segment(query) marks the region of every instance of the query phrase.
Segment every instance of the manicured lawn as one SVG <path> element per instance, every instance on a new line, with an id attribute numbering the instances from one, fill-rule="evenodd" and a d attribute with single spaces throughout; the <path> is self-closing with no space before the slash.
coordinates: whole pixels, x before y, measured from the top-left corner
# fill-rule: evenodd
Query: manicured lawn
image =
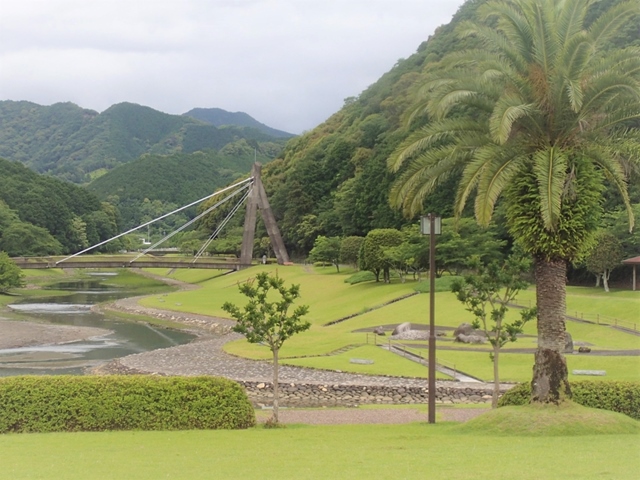
<path id="1" fill-rule="evenodd" d="M 301 266 L 285 267 L 267 265 L 216 277 L 213 272 L 200 270 L 174 270 L 172 277 L 199 284 L 201 289 L 152 296 L 142 301 L 145 306 L 228 317 L 221 307 L 226 300 L 243 306 L 247 301 L 238 291 L 237 284 L 250 278 L 262 270 L 276 272 L 288 282 L 301 284 L 301 302 L 310 306 L 311 329 L 288 340 L 281 351 L 283 363 L 335 370 L 422 377 L 426 369 L 418 364 L 382 351 L 375 353 L 377 359 L 373 365 L 355 366 L 348 361 L 356 355 L 352 351 L 335 357 L 325 355 L 349 345 L 365 345 L 374 338 L 356 330 L 408 321 L 414 324 L 428 325 L 429 295 L 420 294 L 377 308 L 385 303 L 424 288 L 429 283 L 409 279 L 403 284 L 396 279 L 389 285 L 373 282 L 365 282 L 353 285 L 344 282 L 354 271 L 344 270 L 338 274 L 333 267 L 317 268 Z M 569 308 L 594 315 L 600 314 L 617 315 L 629 321 L 640 318 L 640 292 L 618 291 L 607 294 L 600 289 L 568 287 L 568 301 Z M 464 372 L 486 380 L 492 380 L 492 364 L 489 358 L 490 346 L 452 344 L 450 331 L 437 341 L 439 346 L 457 346 L 460 351 L 438 350 L 437 359 Z M 640 349 L 640 337 L 609 327 L 568 321 L 567 328 L 575 342 L 589 345 L 592 350 Z M 569 355 L 569 369 L 606 370 L 607 376 L 597 378 L 640 380 L 639 357 L 585 355 Z M 505 381 L 526 381 L 530 379 L 533 357 L 528 354 L 509 354 L 509 349 L 536 348 L 536 323 L 531 321 L 524 327 L 526 336 L 506 345 L 501 360 L 501 378 Z M 449 278 L 437 279 L 436 294 L 436 326 L 454 328 L 464 322 L 471 322 L 473 318 L 448 290 Z M 258 359 L 271 359 L 271 353 L 267 348 L 240 340 L 226 345 L 225 349 L 231 354 Z M 535 291 L 532 287 L 520 294 L 519 300 L 525 304 L 535 299 Z M 328 322 L 354 314 L 360 314 L 338 324 L 325 326 Z M 506 317 L 510 320 L 520 317 L 518 309 L 512 307 Z M 426 346 L 426 342 L 403 342 L 414 344 Z M 487 353 L 471 351 L 480 347 Z M 378 337 L 377 342 L 386 342 L 385 337 Z M 166 274 L 166 270 L 153 273 Z"/>
<path id="2" fill-rule="evenodd" d="M 291 426 L 287 429 L 234 431 L 132 432 L 7 435 L 0 436 L 0 479 L 158 479 L 330 479 L 461 479 L 529 480 L 548 479 L 635 479 L 640 468 L 640 435 L 545 436 L 541 437 L 456 434 L 453 424 L 412 424 L 396 425 Z"/>
<path id="3" fill-rule="evenodd" d="M 412 377 L 427 378 L 427 368 L 415 362 L 408 362 L 403 358 L 373 345 L 365 345 L 336 355 L 304 358 L 305 359 L 285 359 L 280 363 L 289 365 L 336 370 L 347 372 L 382 375 L 397 375 L 397 371 L 403 371 L 404 376 Z M 373 360 L 375 364 L 367 364 L 351 363 L 351 359 Z M 437 378 L 442 379 L 450 379 L 450 377 L 438 373 Z M 426 356 L 426 349 L 424 355 Z"/>

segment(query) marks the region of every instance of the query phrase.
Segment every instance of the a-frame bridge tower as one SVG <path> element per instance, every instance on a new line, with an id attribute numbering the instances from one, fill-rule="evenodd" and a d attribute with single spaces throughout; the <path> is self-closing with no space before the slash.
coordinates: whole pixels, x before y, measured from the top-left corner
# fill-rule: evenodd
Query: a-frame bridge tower
<path id="1" fill-rule="evenodd" d="M 253 178 L 253 187 L 247 199 L 247 203 L 242 246 L 240 260 L 240 265 L 250 265 L 252 260 L 257 216 L 258 209 L 259 210 L 264 223 L 279 265 L 291 263 L 279 229 L 276 222 L 263 185 L 261 179 L 261 171 L 262 165 L 259 163 L 255 163 L 252 168 L 251 175 Z"/>

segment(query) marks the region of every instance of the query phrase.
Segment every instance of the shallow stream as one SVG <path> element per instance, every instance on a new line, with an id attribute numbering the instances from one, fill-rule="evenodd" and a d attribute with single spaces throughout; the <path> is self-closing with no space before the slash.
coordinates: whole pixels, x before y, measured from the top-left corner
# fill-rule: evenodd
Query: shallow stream
<path id="1" fill-rule="evenodd" d="M 86 369 L 126 355 L 187 343 L 193 339 L 193 335 L 183 332 L 140 323 L 124 321 L 109 315 L 92 312 L 91 307 L 98 303 L 141 294 L 133 290 L 126 290 L 105 284 L 113 273 L 95 274 L 92 279 L 63 282 L 50 286 L 49 289 L 68 291 L 69 295 L 35 298 L 31 297 L 23 303 L 15 303 L 9 306 L 22 320 L 28 320 L 55 325 L 66 325 L 103 328 L 112 332 L 106 335 L 75 342 L 61 344 L 0 349 L 0 376 L 6 376 L 28 374 L 83 374 Z"/>

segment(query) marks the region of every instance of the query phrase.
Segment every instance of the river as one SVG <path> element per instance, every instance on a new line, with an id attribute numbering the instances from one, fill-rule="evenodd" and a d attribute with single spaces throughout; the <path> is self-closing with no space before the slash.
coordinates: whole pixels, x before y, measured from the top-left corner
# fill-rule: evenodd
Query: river
<path id="1" fill-rule="evenodd" d="M 183 332 L 145 324 L 120 320 L 108 313 L 103 314 L 91 311 L 91 307 L 98 303 L 141 294 L 133 289 L 122 289 L 105 284 L 105 280 L 114 273 L 95 274 L 88 279 L 60 282 L 47 288 L 69 292 L 68 295 L 33 298 L 8 306 L 22 319 L 57 325 L 66 325 L 95 327 L 110 330 L 110 334 L 81 341 L 52 345 L 0 349 L 0 376 L 7 376 L 27 374 L 83 374 L 87 369 L 126 355 L 187 343 L 193 339 L 194 335 Z"/>

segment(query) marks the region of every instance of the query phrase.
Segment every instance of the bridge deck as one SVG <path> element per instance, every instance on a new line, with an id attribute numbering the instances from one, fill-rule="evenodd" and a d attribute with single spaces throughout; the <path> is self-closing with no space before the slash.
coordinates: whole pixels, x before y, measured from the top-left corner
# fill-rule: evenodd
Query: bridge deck
<path id="1" fill-rule="evenodd" d="M 82 269 L 87 269 L 142 268 L 156 268 L 209 269 L 234 270 L 240 270 L 251 266 L 237 262 L 223 261 L 212 259 L 199 259 L 194 263 L 190 258 L 162 259 L 143 259 L 131 261 L 126 258 L 116 259 L 107 257 L 103 258 L 95 257 L 91 259 L 85 258 L 78 260 L 68 260 L 64 262 L 56 263 L 59 259 L 42 257 L 42 258 L 29 257 L 31 258 L 14 258 L 12 259 L 20 268 L 29 269 L 67 268 Z"/>

